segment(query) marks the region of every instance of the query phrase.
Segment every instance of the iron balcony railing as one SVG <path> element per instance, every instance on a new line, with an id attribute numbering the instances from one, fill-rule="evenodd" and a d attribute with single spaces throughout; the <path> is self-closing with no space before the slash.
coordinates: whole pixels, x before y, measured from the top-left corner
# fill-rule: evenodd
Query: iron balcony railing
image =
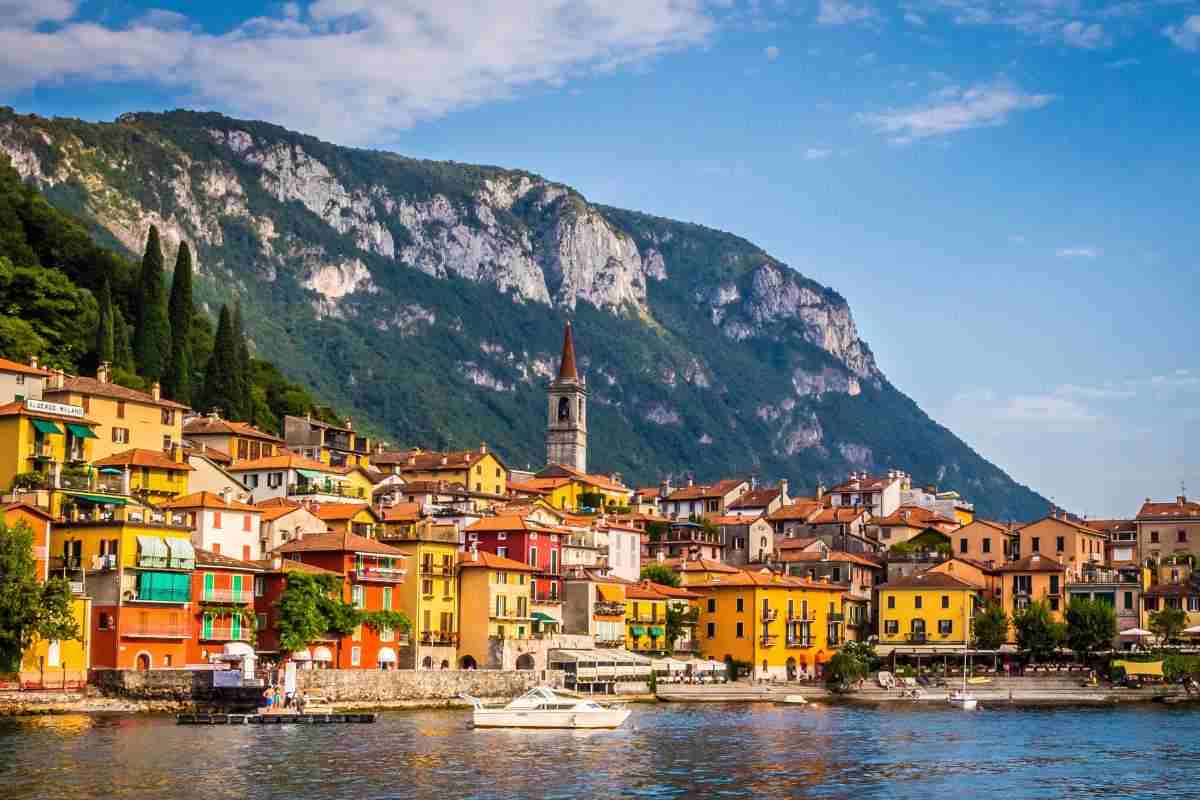
<path id="1" fill-rule="evenodd" d="M 773 646 L 779 637 L 773 634 L 764 633 L 760 637 L 760 646 L 767 647 Z"/>
<path id="2" fill-rule="evenodd" d="M 185 625 L 162 623 L 148 623 L 144 624 L 134 624 L 122 628 L 121 635 L 127 637 L 152 638 L 191 638 L 191 630 Z"/>
<path id="3" fill-rule="evenodd" d="M 424 645 L 439 646 L 445 646 L 457 644 L 458 639 L 458 635 L 456 632 L 438 631 L 426 631 L 421 634 L 420 639 L 420 643 Z"/>
<path id="4" fill-rule="evenodd" d="M 814 646 L 814 639 L 810 636 L 797 637 L 789 636 L 786 641 L 786 646 L 790 648 L 809 648 Z"/>
<path id="5" fill-rule="evenodd" d="M 455 573 L 453 565 L 449 564 L 422 562 L 420 566 L 420 574 L 424 576 L 426 575 L 433 576 L 451 576 Z"/>
<path id="6" fill-rule="evenodd" d="M 253 602 L 253 595 L 251 591 L 247 589 L 237 590 L 221 588 L 203 589 L 200 599 L 201 602 L 212 603 L 222 603 L 247 604 Z"/>
<path id="7" fill-rule="evenodd" d="M 406 570 L 398 568 L 363 566 L 354 570 L 354 579 L 360 581 L 376 581 L 396 583 L 400 583 L 404 581 Z"/>
<path id="8" fill-rule="evenodd" d="M 907 635 L 907 641 L 912 644 L 925 644 L 928 640 L 928 635 L 925 633 L 918 633 L 914 632 Z"/>
<path id="9" fill-rule="evenodd" d="M 761 619 L 766 622 L 774 622 L 778 617 L 780 612 L 776 609 L 768 609 L 762 612 Z"/>
<path id="10" fill-rule="evenodd" d="M 625 604 L 618 602 L 599 602 L 595 604 L 594 614 L 602 616 L 623 616 L 625 613 Z"/>
<path id="11" fill-rule="evenodd" d="M 293 484 L 288 486 L 288 496 L 305 496 L 320 495 L 364 499 L 366 495 L 362 487 L 355 487 L 332 483 L 326 484 Z"/>
<path id="12" fill-rule="evenodd" d="M 845 621 L 843 612 L 829 612 L 828 615 L 828 622 L 843 622 Z"/>
<path id="13" fill-rule="evenodd" d="M 213 625 L 210 630 L 202 628 L 200 636 L 200 640 L 205 641 L 232 641 L 249 642 L 252 638 L 251 632 L 245 627 L 241 627 L 235 630 L 232 626 L 226 625 Z"/>

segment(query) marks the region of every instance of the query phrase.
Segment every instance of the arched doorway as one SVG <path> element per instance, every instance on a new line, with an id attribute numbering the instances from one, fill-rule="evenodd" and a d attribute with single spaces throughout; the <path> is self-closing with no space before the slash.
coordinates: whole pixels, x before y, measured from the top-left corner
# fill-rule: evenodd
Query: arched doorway
<path id="1" fill-rule="evenodd" d="M 445 659 L 443 659 L 439 668 L 443 670 L 448 670 L 450 666 L 449 661 Z"/>
<path id="2" fill-rule="evenodd" d="M 477 669 L 477 664 L 476 660 L 473 656 L 467 655 L 460 658 L 460 668 L 466 670 L 473 670 Z"/>
<path id="3" fill-rule="evenodd" d="M 533 670 L 535 667 L 535 663 L 532 655 L 526 653 L 518 657 L 516 663 L 516 669 L 521 670 Z"/>
<path id="4" fill-rule="evenodd" d="M 769 666 L 768 662 L 765 658 L 761 663 L 761 675 L 762 679 L 767 679 L 770 675 L 769 670 Z"/>
<path id="5" fill-rule="evenodd" d="M 788 681 L 795 681 L 797 677 L 797 663 L 795 657 L 788 657 L 786 664 L 786 673 Z"/>
<path id="6" fill-rule="evenodd" d="M 421 665 L 422 669 L 433 669 L 433 661 L 431 656 L 427 656 L 423 658 Z"/>
<path id="7" fill-rule="evenodd" d="M 136 668 L 141 671 L 148 671 L 151 667 L 151 657 L 149 653 L 144 652 L 137 654 L 136 663 Z"/>

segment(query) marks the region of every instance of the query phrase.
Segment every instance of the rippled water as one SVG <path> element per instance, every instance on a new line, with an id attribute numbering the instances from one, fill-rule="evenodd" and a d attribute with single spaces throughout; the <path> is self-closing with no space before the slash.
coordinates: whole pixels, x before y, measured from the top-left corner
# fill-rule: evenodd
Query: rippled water
<path id="1" fill-rule="evenodd" d="M 637 706 L 626 727 L 614 732 L 472 731 L 466 711 L 386 712 L 375 725 L 190 727 L 163 717 L 52 717 L 0 721 L 0 798 L 51 800 L 78 798 L 322 798 L 327 800 L 422 797 L 720 797 L 913 798 L 983 796 L 1011 798 L 1200 797 L 1200 713 L 1157 706 L 1115 709 L 983 710 L 972 714 L 944 709 L 881 710 L 721 704 Z"/>

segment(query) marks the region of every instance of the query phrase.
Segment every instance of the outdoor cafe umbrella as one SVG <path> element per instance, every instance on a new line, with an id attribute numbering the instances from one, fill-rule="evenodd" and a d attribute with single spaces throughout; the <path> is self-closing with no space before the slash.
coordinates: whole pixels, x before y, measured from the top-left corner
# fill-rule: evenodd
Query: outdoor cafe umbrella
<path id="1" fill-rule="evenodd" d="M 1196 625 L 1183 629 L 1182 633 L 1190 635 L 1200 635 L 1200 625 Z"/>
<path id="2" fill-rule="evenodd" d="M 1125 630 L 1119 632 L 1121 636 L 1128 636 L 1143 637 L 1152 635 L 1152 632 L 1136 627 Z"/>

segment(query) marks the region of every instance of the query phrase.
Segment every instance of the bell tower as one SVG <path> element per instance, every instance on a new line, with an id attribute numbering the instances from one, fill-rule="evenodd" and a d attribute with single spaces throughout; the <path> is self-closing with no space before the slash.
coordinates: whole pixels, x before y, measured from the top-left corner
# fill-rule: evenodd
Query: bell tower
<path id="1" fill-rule="evenodd" d="M 578 375 L 571 323 L 567 322 L 564 334 L 562 355 L 557 379 L 551 382 L 548 389 L 548 422 L 546 440 L 548 463 L 561 465 L 583 472 L 587 470 L 587 394 L 586 381 Z"/>

